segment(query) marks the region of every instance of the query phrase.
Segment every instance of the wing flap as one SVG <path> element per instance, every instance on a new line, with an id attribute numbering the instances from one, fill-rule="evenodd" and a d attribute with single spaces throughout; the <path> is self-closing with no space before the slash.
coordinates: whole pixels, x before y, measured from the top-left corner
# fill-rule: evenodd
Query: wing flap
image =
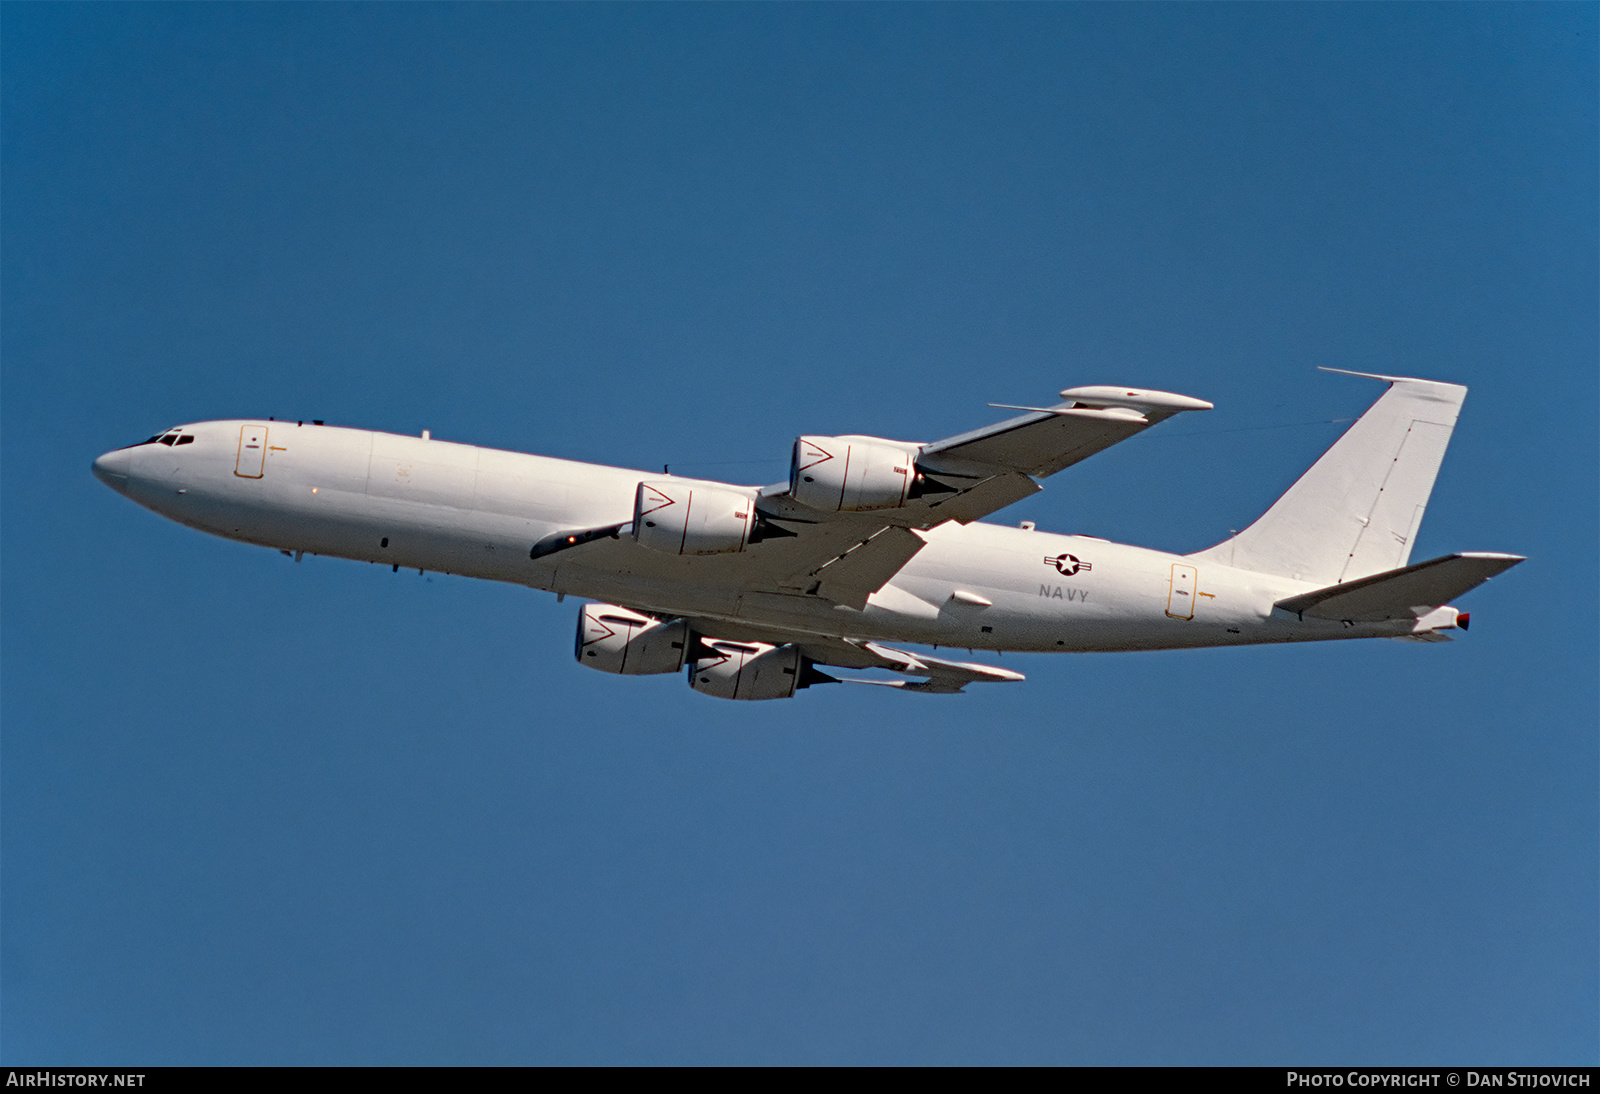
<path id="1" fill-rule="evenodd" d="M 1008 471 L 983 477 L 972 485 L 962 487 L 954 496 L 933 499 L 925 506 L 931 519 L 926 522 L 930 526 L 950 519 L 965 523 L 978 519 L 1040 491 L 1042 487 L 1026 474 Z"/>
<path id="2" fill-rule="evenodd" d="M 1371 622 L 1422 617 L 1524 560 L 1522 556 L 1492 553 L 1459 553 L 1280 600 L 1274 606 L 1301 616 L 1356 622 Z"/>
<path id="3" fill-rule="evenodd" d="M 818 664 L 851 669 L 881 669 L 904 675 L 925 677 L 921 684 L 889 682 L 916 690 L 940 692 L 958 692 L 968 684 L 978 682 L 1013 682 L 1025 680 L 1024 674 L 985 664 L 954 661 L 892 647 L 875 642 L 807 635 L 793 640 L 805 655 Z"/>
<path id="4" fill-rule="evenodd" d="M 865 649 L 880 659 L 880 667 L 904 674 L 924 676 L 938 682 L 962 686 L 975 682 L 1017 682 L 1026 679 L 1023 674 L 993 666 L 977 663 L 954 661 L 899 649 L 873 642 L 863 643 Z"/>
<path id="5" fill-rule="evenodd" d="M 889 525 L 880 528 L 842 553 L 831 558 L 818 567 L 794 576 L 784 582 L 787 587 L 797 588 L 858 610 L 864 608 L 868 598 L 891 579 L 927 542 L 914 531 L 906 528 Z"/>

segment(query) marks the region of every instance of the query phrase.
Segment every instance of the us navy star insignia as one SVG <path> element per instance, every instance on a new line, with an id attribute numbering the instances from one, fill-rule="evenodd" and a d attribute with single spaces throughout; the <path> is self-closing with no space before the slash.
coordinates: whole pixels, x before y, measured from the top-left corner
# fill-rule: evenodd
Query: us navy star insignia
<path id="1" fill-rule="evenodd" d="M 1064 576 L 1073 576 L 1080 572 L 1085 572 L 1092 569 L 1092 564 L 1082 561 L 1072 554 L 1063 554 L 1058 556 L 1048 557 L 1043 560 L 1046 564 L 1052 565 Z"/>

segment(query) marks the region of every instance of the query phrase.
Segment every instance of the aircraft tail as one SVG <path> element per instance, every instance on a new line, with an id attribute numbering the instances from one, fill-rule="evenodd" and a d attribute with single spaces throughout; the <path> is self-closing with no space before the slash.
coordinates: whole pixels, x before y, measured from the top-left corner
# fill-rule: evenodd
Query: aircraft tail
<path id="1" fill-rule="evenodd" d="M 1269 574 L 1331 585 L 1405 567 L 1467 389 L 1455 384 L 1361 373 L 1345 373 L 1388 381 L 1391 386 L 1345 433 L 1264 515 L 1232 538 L 1190 556 Z"/>
<path id="2" fill-rule="evenodd" d="M 1419 619 L 1526 559 L 1515 555 L 1479 552 L 1452 554 L 1413 565 L 1279 600 L 1274 607 L 1305 617 L 1360 622 Z"/>

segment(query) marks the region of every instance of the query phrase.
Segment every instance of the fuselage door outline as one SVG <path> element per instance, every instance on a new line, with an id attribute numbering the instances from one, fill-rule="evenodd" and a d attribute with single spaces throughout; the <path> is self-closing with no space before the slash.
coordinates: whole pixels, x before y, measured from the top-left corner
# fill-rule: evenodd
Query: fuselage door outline
<path id="1" fill-rule="evenodd" d="M 1194 566 L 1181 564 L 1172 564 L 1169 588 L 1169 596 L 1166 614 L 1171 618 L 1190 621 L 1194 615 L 1195 594 L 1197 583 L 1197 571 Z"/>
<path id="2" fill-rule="evenodd" d="M 264 464 L 267 440 L 267 428 L 257 425 L 246 425 L 241 427 L 239 447 L 235 473 L 239 477 L 259 479 L 264 476 Z"/>

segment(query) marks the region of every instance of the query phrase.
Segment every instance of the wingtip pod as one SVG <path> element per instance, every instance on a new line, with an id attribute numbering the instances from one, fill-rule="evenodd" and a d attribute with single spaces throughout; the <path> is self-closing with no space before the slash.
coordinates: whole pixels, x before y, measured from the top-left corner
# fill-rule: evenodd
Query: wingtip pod
<path id="1" fill-rule="evenodd" d="M 1501 552 L 1456 552 L 1457 557 L 1482 560 L 1492 560 L 1503 565 L 1495 572 L 1501 572 L 1527 560 L 1527 556 L 1513 554 Z"/>
<path id="2" fill-rule="evenodd" d="M 1063 389 L 1059 394 L 1062 399 L 1072 400 L 1080 405 L 1094 407 L 1118 407 L 1144 411 L 1165 411 L 1171 413 L 1185 411 L 1214 409 L 1214 404 L 1204 400 L 1173 393 L 1108 385 L 1090 385 Z"/>

